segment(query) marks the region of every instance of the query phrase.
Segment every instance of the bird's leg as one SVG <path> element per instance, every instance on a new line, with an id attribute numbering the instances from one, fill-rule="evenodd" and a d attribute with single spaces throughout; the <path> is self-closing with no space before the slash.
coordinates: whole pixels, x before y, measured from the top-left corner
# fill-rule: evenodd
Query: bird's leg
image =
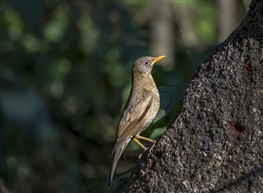
<path id="1" fill-rule="evenodd" d="M 145 152 L 146 148 L 137 138 L 133 138 L 133 139 L 140 147 L 144 149 Z M 139 159 L 142 155 L 142 152 L 139 156 Z"/>
<path id="2" fill-rule="evenodd" d="M 152 150 L 156 143 L 156 140 L 155 140 L 148 138 L 138 135 L 136 135 L 134 139 L 138 139 L 136 138 L 140 139 L 153 143 L 149 150 L 150 154 Z"/>
<path id="3" fill-rule="evenodd" d="M 139 146 L 145 150 L 146 150 L 146 148 L 136 137 L 132 139 L 139 145 Z"/>
<path id="4" fill-rule="evenodd" d="M 155 144 L 156 142 L 157 141 L 149 138 L 148 138 L 138 135 L 136 135 L 135 138 L 141 139 L 152 143 Z"/>
<path id="5" fill-rule="evenodd" d="M 153 143 L 149 150 L 150 154 L 153 154 L 151 152 L 156 143 L 156 140 L 155 140 L 148 138 L 138 135 L 137 135 L 132 139 L 138 144 L 145 150 L 148 149 L 137 139 L 140 139 Z M 140 158 L 142 154 L 138 157 Z"/>
<path id="6" fill-rule="evenodd" d="M 153 143 L 151 147 L 150 148 L 149 152 L 151 153 L 152 150 L 156 143 Z"/>

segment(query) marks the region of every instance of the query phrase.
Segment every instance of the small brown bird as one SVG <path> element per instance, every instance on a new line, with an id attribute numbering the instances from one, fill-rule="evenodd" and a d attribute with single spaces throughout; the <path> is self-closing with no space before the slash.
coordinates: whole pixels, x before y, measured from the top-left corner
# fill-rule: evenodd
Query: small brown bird
<path id="1" fill-rule="evenodd" d="M 146 140 L 155 144 L 155 140 L 140 136 L 139 134 L 147 128 L 151 124 L 155 117 L 159 109 L 160 105 L 160 96 L 152 76 L 151 73 L 154 64 L 164 58 L 166 56 L 153 57 L 145 56 L 147 57 L 142 57 L 136 60 L 132 67 L 132 88 L 128 100 L 122 113 L 122 116 L 118 126 L 117 137 L 115 145 L 111 155 L 115 154 L 114 155 L 112 166 L 110 171 L 109 180 L 109 186 L 110 186 L 117 163 L 121 155 L 126 148 L 131 139 L 132 139 L 137 143 L 144 149 L 146 149 L 145 147 L 138 139 Z"/>

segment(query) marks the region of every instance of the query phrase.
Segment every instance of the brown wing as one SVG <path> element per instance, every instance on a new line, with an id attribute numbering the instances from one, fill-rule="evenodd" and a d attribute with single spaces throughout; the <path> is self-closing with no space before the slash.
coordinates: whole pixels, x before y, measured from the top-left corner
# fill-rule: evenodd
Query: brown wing
<path id="1" fill-rule="evenodd" d="M 140 93 L 142 94 L 140 95 L 131 95 L 125 108 L 118 128 L 118 131 L 116 143 L 112 152 L 113 155 L 114 153 L 114 157 L 112 166 L 109 177 L 109 185 L 112 180 L 114 171 L 116 167 L 118 161 L 122 153 L 126 148 L 129 142 L 133 136 L 132 131 L 142 120 L 144 118 L 152 104 L 153 98 L 153 97 L 150 91 L 146 90 Z"/>
<path id="2" fill-rule="evenodd" d="M 141 92 L 141 95 L 132 96 L 129 100 L 129 102 L 123 112 L 123 114 L 119 125 L 118 130 L 117 136 L 118 138 L 122 136 L 127 138 L 127 134 L 129 134 L 131 129 L 133 129 L 137 124 L 141 122 L 141 121 L 145 116 L 151 106 L 153 98 L 151 92 L 147 90 L 143 90 L 145 91 Z"/>

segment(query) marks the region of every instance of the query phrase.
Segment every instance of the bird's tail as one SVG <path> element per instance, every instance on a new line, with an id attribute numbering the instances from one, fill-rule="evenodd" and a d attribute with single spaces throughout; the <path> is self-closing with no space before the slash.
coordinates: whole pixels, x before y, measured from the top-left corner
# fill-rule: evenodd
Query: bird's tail
<path id="1" fill-rule="evenodd" d="M 130 140 L 131 139 L 127 140 L 128 139 L 124 140 L 120 140 L 120 138 L 115 145 L 113 150 L 112 152 L 112 156 L 114 153 L 114 156 L 111 168 L 109 177 L 108 181 L 108 185 L 110 188 L 111 184 L 113 177 L 116 166 L 121 155 L 126 148 Z"/>

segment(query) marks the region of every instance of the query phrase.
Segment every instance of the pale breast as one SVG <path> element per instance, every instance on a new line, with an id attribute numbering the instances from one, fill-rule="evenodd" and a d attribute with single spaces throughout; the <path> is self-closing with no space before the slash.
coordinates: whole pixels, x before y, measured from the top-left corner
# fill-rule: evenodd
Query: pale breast
<path id="1" fill-rule="evenodd" d="M 160 98 L 159 93 L 156 87 L 154 94 L 153 92 L 153 101 L 151 106 L 149 110 L 146 115 L 148 117 L 147 121 L 146 119 L 142 126 L 142 131 L 143 131 L 148 128 L 148 126 L 152 123 L 156 116 L 159 110 L 160 106 Z"/>

